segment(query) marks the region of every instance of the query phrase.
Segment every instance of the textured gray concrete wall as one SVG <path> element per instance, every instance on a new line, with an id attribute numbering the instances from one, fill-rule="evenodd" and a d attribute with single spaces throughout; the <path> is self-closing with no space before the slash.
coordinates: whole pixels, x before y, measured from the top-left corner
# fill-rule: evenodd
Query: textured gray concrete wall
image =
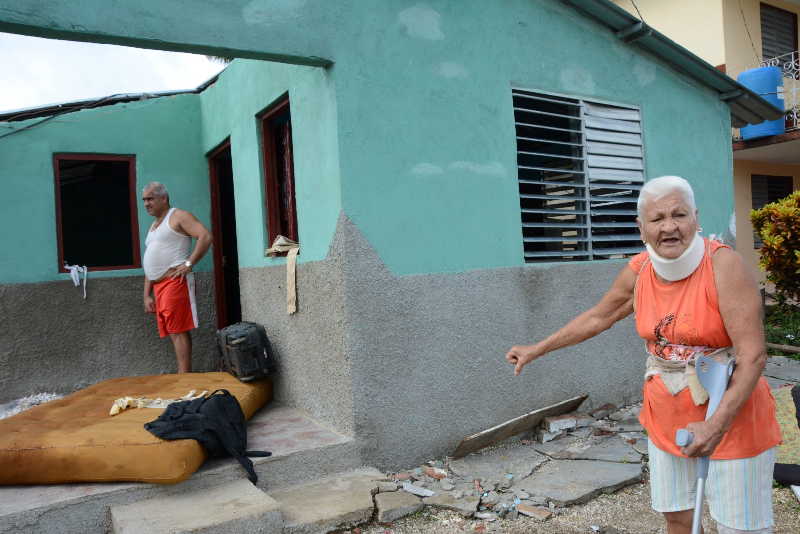
<path id="1" fill-rule="evenodd" d="M 585 408 L 611 402 L 618 404 L 640 399 L 644 362 L 642 344 L 635 332 L 632 319 L 625 320 L 606 333 L 579 346 L 558 351 L 528 365 L 520 377 L 513 377 L 512 368 L 503 358 L 510 345 L 535 342 L 599 300 L 625 263 L 619 261 L 520 267 L 445 274 L 396 277 L 389 272 L 361 233 L 346 218 L 341 218 L 338 230 L 345 288 L 345 355 L 351 363 L 355 434 L 363 444 L 362 462 L 382 468 L 407 467 L 421 461 L 450 453 L 462 438 L 546 405 L 585 393 L 590 396 Z"/>
<path id="2" fill-rule="evenodd" d="M 327 259 L 323 261 L 297 264 L 297 314 L 288 315 L 286 305 L 286 266 L 240 269 L 240 282 L 243 319 L 264 324 L 278 361 L 278 372 L 275 376 L 275 398 L 279 401 L 299 408 L 342 433 L 353 434 L 353 408 L 350 363 L 344 349 L 344 321 L 343 298 L 344 285 L 341 274 L 341 233 L 337 233 Z"/>
<path id="3" fill-rule="evenodd" d="M 36 392 L 51 391 L 66 393 L 104 379 L 123 376 L 154 374 L 177 371 L 174 354 L 169 338 L 159 339 L 154 316 L 144 313 L 142 305 L 142 277 L 93 278 L 90 272 L 86 300 L 82 300 L 82 294 L 69 280 L 41 283 L 0 285 L 0 317 L 2 321 L 0 332 L 0 403 Z M 196 294 L 201 327 L 193 332 L 195 371 L 213 370 L 216 358 L 213 283 L 212 273 L 196 273 Z"/>

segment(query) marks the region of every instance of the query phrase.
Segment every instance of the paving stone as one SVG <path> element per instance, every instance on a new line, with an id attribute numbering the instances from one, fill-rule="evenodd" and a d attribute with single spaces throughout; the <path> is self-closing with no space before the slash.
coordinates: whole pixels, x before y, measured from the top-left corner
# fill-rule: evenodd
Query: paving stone
<path id="1" fill-rule="evenodd" d="M 446 491 L 450 491 L 452 490 L 456 487 L 455 486 L 451 480 L 447 479 L 443 479 L 439 482 L 439 486 L 442 490 Z"/>
<path id="2" fill-rule="evenodd" d="M 617 432 L 642 432 L 644 429 L 640 423 L 639 423 L 638 416 L 625 419 L 617 422 Z"/>
<path id="3" fill-rule="evenodd" d="M 355 525 L 369 521 L 374 511 L 373 495 L 377 490 L 379 480 L 383 478 L 383 474 L 373 469 L 361 469 L 345 474 L 316 480 L 312 482 L 275 491 L 269 494 L 280 503 L 285 524 L 283 534 L 290 534 L 326 532 Z"/>
<path id="4" fill-rule="evenodd" d="M 600 460 L 612 462 L 619 462 L 632 463 L 641 461 L 641 454 L 635 451 L 632 447 L 617 436 L 604 436 L 602 437 L 594 437 L 584 441 L 579 441 L 561 450 L 550 455 L 553 459 L 592 460 Z"/>
<path id="5" fill-rule="evenodd" d="M 495 482 L 509 474 L 513 475 L 513 480 L 520 480 L 530 475 L 533 470 L 546 461 L 546 457 L 536 452 L 535 447 L 520 445 L 509 445 L 471 454 L 459 459 L 451 460 L 448 467 L 457 475 L 469 480 L 476 479 Z"/>
<path id="6" fill-rule="evenodd" d="M 500 501 L 500 495 L 492 490 L 485 495 L 481 499 L 481 505 L 488 507 L 486 508 L 491 508 Z"/>
<path id="7" fill-rule="evenodd" d="M 478 506 L 481 500 L 477 497 L 466 497 L 456 498 L 456 496 L 448 493 L 443 493 L 430 497 L 426 497 L 421 501 L 427 506 L 432 506 L 435 508 L 443 508 L 446 510 L 451 510 L 465 517 L 471 517 L 474 513 L 478 511 Z"/>
<path id="8" fill-rule="evenodd" d="M 566 460 L 552 460 L 540 467 L 534 475 L 516 483 L 514 488 L 530 493 L 534 497 L 545 498 L 558 506 L 563 506 L 585 502 L 601 492 L 609 493 L 627 485 L 640 481 L 642 476 L 642 465 L 638 463 L 623 463 L 589 460 L 576 461 Z"/>
<path id="9" fill-rule="evenodd" d="M 800 361 L 781 356 L 772 356 L 768 358 L 763 374 L 774 382 L 781 382 L 794 384 L 800 382 Z"/>
<path id="10" fill-rule="evenodd" d="M 523 504 L 520 504 L 516 507 L 519 513 L 533 518 L 542 521 L 546 520 L 553 515 L 551 511 L 547 508 L 540 507 Z"/>
<path id="11" fill-rule="evenodd" d="M 587 426 L 582 428 L 577 428 L 569 432 L 568 435 L 581 439 L 587 438 L 593 434 L 593 429 Z"/>
<path id="12" fill-rule="evenodd" d="M 564 435 L 566 431 L 561 431 L 551 432 L 543 428 L 539 428 L 536 432 L 536 441 L 541 443 L 545 443 L 556 439 Z"/>
<path id="13" fill-rule="evenodd" d="M 390 523 L 399 519 L 417 512 L 424 506 L 420 498 L 406 492 L 390 492 L 388 493 L 380 493 L 375 496 L 375 503 L 377 510 L 377 522 Z"/>
<path id="14" fill-rule="evenodd" d="M 113 534 L 164 534 L 201 533 L 205 534 L 220 533 L 265 533 L 281 532 L 283 523 L 278 503 L 245 479 L 235 482 L 199 491 L 162 496 L 130 504 L 111 506 L 110 511 Z"/>
<path id="15" fill-rule="evenodd" d="M 547 443 L 537 443 L 533 444 L 533 448 L 538 452 L 545 455 L 550 456 L 564 450 L 570 446 L 581 441 L 580 438 L 572 436 L 565 436 L 561 438 Z"/>
<path id="16" fill-rule="evenodd" d="M 399 489 L 395 482 L 384 482 L 380 481 L 382 482 L 378 482 L 378 491 L 381 493 L 391 492 L 395 492 Z"/>

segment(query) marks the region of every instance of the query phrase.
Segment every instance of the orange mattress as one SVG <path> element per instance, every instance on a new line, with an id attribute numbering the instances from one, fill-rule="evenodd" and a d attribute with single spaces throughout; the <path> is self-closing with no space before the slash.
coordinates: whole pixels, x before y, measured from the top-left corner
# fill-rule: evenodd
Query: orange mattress
<path id="1" fill-rule="evenodd" d="M 217 389 L 227 389 L 238 399 L 247 420 L 272 398 L 272 388 L 269 379 L 245 384 L 225 372 L 177 374 L 121 378 L 104 381 L 60 399 L 47 403 L 0 421 L 0 485 L 87 482 L 131 481 L 170 484 L 184 481 L 201 466 L 207 455 L 195 439 L 164 441 L 144 429 L 143 424 L 157 418 L 164 409 L 130 408 L 114 416 L 108 414 L 115 399 L 126 396 L 173 399 L 185 395 L 191 390 L 212 392 Z"/>

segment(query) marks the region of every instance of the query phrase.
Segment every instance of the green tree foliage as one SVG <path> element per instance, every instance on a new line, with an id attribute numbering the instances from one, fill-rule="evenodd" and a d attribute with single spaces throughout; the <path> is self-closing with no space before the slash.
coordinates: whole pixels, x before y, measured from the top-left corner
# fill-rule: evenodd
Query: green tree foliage
<path id="1" fill-rule="evenodd" d="M 800 191 L 796 191 L 790 195 L 776 202 L 771 203 L 758 210 L 752 210 L 750 214 L 754 229 L 759 233 L 763 242 L 760 252 L 759 266 L 767 273 L 767 280 L 775 285 L 779 300 L 793 299 L 800 302 Z"/>

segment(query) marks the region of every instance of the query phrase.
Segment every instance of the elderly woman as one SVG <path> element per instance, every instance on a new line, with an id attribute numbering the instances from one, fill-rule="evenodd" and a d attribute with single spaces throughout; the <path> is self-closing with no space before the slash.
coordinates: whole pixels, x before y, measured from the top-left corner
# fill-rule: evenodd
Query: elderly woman
<path id="1" fill-rule="evenodd" d="M 630 259 L 600 302 L 545 339 L 531 346 L 513 346 L 505 356 L 518 375 L 526 364 L 554 350 L 577 344 L 610 328 L 616 322 L 635 312 L 636 330 L 645 341 L 648 358 L 640 421 L 648 432 L 652 507 L 665 515 L 669 534 L 690 533 L 694 503 L 696 457 L 710 455 L 712 460 L 706 490 L 711 515 L 718 523 L 719 532 L 771 532 L 772 520 L 771 488 L 775 447 L 781 440 L 770 389 L 761 374 L 766 358 L 759 297 L 755 281 L 738 254 L 726 246 L 700 237 L 693 191 L 686 179 L 667 175 L 647 182 L 639 194 L 637 223 L 647 250 Z M 693 360 L 698 354 L 735 354 L 736 367 L 729 386 L 712 418 L 704 422 L 708 397 L 692 372 Z M 694 434 L 693 443 L 681 449 L 674 443 L 676 429 L 686 428 Z"/>

